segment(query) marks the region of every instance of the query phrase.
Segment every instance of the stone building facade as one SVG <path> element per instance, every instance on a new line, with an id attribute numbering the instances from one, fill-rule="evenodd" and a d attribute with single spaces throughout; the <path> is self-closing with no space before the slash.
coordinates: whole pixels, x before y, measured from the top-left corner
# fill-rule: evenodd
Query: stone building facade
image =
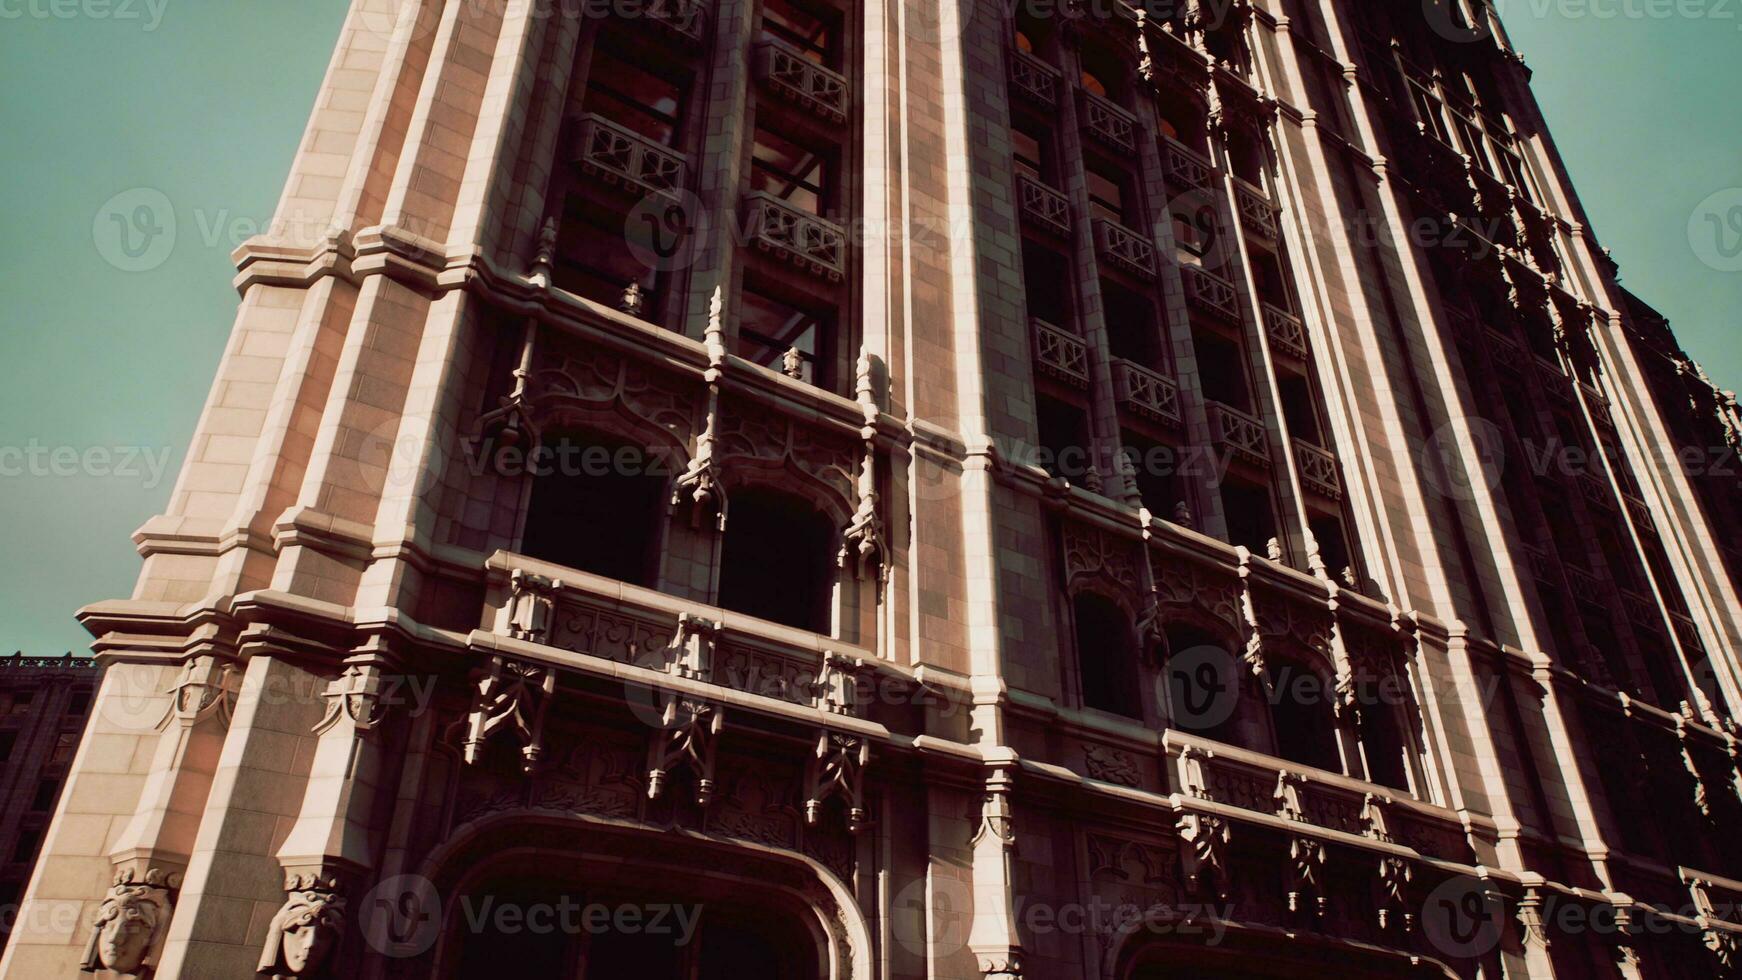
<path id="1" fill-rule="evenodd" d="M 355 0 L 269 233 L 237 249 L 240 313 L 168 511 L 135 534 L 145 565 L 134 595 L 81 610 L 106 673 L 0 977 L 435 977 L 868 978 L 1279 977 L 1318 967 L 1354 977 L 1710 977 L 1737 967 L 1742 861 L 1734 474 L 1678 453 L 1734 454 L 1738 420 L 1647 308 L 1623 292 L 1587 224 L 1498 22 L 1481 3 L 963 4 L 921 0 L 664 0 L 611 4 Z"/>
<path id="2" fill-rule="evenodd" d="M 77 749 L 84 724 L 88 717 L 100 673 L 94 660 L 85 656 L 34 657 L 18 652 L 0 658 L 0 945 L 9 937 L 19 903 Z"/>

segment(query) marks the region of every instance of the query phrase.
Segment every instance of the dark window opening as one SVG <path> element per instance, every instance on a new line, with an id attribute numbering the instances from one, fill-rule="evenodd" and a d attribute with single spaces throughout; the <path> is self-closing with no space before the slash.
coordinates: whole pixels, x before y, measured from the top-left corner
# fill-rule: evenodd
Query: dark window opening
<path id="1" fill-rule="evenodd" d="M 87 689 L 75 689 L 72 693 L 66 710 L 69 715 L 83 715 L 88 712 L 93 692 Z"/>
<path id="2" fill-rule="evenodd" d="M 1237 343 L 1204 330 L 1193 330 L 1193 344 L 1204 397 L 1244 412 L 1250 411 L 1251 399 L 1243 352 Z"/>
<path id="3" fill-rule="evenodd" d="M 34 812 L 48 811 L 52 809 L 60 791 L 60 781 L 52 778 L 47 778 L 40 781 L 37 786 L 30 805 L 30 810 Z"/>
<path id="4" fill-rule="evenodd" d="M 1016 171 L 1036 181 L 1050 186 L 1053 182 L 1052 156 L 1050 150 L 1050 135 L 1042 131 L 1032 131 L 1022 127 L 1013 127 L 1011 131 L 1013 164 Z"/>
<path id="5" fill-rule="evenodd" d="M 763 0 L 763 14 L 761 37 L 780 40 L 796 49 L 814 63 L 831 68 L 837 68 L 838 53 L 839 19 L 831 12 L 822 12 L 785 0 Z"/>
<path id="6" fill-rule="evenodd" d="M 2 731 L 0 735 L 0 763 L 9 761 L 16 747 L 17 731 Z"/>
<path id="7" fill-rule="evenodd" d="M 662 449 L 633 445 L 610 437 L 573 433 L 559 436 L 529 453 L 528 468 L 535 474 L 521 550 L 530 557 L 648 587 L 655 586 L 658 566 L 657 551 L 666 505 L 666 488 L 672 460 Z"/>
<path id="8" fill-rule="evenodd" d="M 1282 411 L 1290 436 L 1320 447 L 1324 445 L 1311 379 L 1302 376 L 1284 372 L 1279 374 L 1277 379 Z"/>
<path id="9" fill-rule="evenodd" d="M 583 101 L 583 112 L 597 114 L 663 145 L 677 146 L 680 139 L 685 96 L 690 82 L 688 75 L 663 66 L 656 74 L 645 65 L 616 57 L 606 39 L 601 39 L 588 73 L 587 89 Z"/>
<path id="10" fill-rule="evenodd" d="M 1025 297 L 1028 315 L 1073 332 L 1077 332 L 1072 314 L 1070 265 L 1067 259 L 1044 247 L 1024 241 L 1022 254 Z"/>
<path id="11" fill-rule="evenodd" d="M 735 490 L 728 497 L 725 535 L 721 550 L 719 578 L 719 604 L 723 607 L 777 623 L 824 634 L 831 632 L 836 530 L 829 518 L 801 497 L 760 487 Z"/>
<path id="12" fill-rule="evenodd" d="M 1082 480 L 1087 470 L 1090 459 L 1088 421 L 1085 411 L 1074 405 L 1046 395 L 1038 395 L 1037 400 L 1037 418 L 1042 458 L 1036 461 L 1052 475 L 1077 482 Z"/>
<path id="13" fill-rule="evenodd" d="M 1253 272 L 1260 300 L 1280 309 L 1293 312 L 1294 306 L 1279 256 L 1255 249 L 1249 257 L 1249 265 Z"/>
<path id="14" fill-rule="evenodd" d="M 1282 661 L 1268 670 L 1272 692 L 1272 713 L 1277 755 L 1300 764 L 1339 773 L 1343 771 L 1337 740 L 1336 721 L 1332 701 L 1334 690 L 1321 673 L 1295 663 Z"/>
<path id="15" fill-rule="evenodd" d="M 766 193 L 804 211 L 823 216 L 833 207 L 832 188 L 834 169 L 832 156 L 829 152 L 807 147 L 767 128 L 757 126 L 752 154 L 751 190 Z"/>
<path id="16" fill-rule="evenodd" d="M 1182 260 L 1194 264 L 1201 264 L 1199 260 L 1208 255 L 1215 245 L 1217 224 L 1215 209 L 1207 200 L 1191 196 L 1177 199 L 1170 204 L 1170 214 L 1175 242 Z"/>
<path id="17" fill-rule="evenodd" d="M 1210 632 L 1188 624 L 1174 623 L 1165 627 L 1169 724 L 1179 731 L 1230 744 L 1241 744 L 1238 728 L 1240 714 L 1242 665 L 1227 644 Z"/>
<path id="18" fill-rule="evenodd" d="M 1320 516 L 1309 519 L 1309 528 L 1319 548 L 1320 557 L 1332 578 L 1345 584 L 1344 571 L 1353 566 L 1349 544 L 1342 521 L 1334 516 Z M 1359 584 L 1360 568 L 1352 568 Z"/>
<path id="19" fill-rule="evenodd" d="M 1184 500 L 1180 470 L 1182 455 L 1180 450 L 1126 431 L 1122 434 L 1123 452 L 1143 503 L 1154 516 L 1166 520 L 1174 520 L 1178 506 Z"/>
<path id="20" fill-rule="evenodd" d="M 1364 681 L 1360 684 L 1359 695 L 1362 741 L 1367 764 L 1369 781 L 1394 788 L 1408 790 L 1410 782 L 1408 762 L 1409 744 L 1401 719 L 1408 708 L 1400 679 L 1393 677 L 1384 682 Z"/>
<path id="21" fill-rule="evenodd" d="M 802 309 L 747 286 L 741 291 L 741 314 L 733 352 L 746 359 L 811 384 L 826 386 L 832 382 L 833 343 L 835 336 L 833 312 Z"/>
<path id="22" fill-rule="evenodd" d="M 641 208 L 631 216 L 579 198 L 571 198 L 560 229 L 553 281 L 557 287 L 615 309 L 623 309 L 631 285 L 640 287 L 639 315 L 650 318 L 660 299 L 663 276 L 637 258 L 637 251 L 624 246 L 632 235 L 638 240 L 653 243 L 676 241 L 671 235 L 676 226 L 649 227 L 663 218 Z M 647 221 L 649 226 L 635 227 L 632 221 Z"/>
<path id="23" fill-rule="evenodd" d="M 13 853 L 11 859 L 13 863 L 24 863 L 33 862 L 36 858 L 42 838 L 42 830 L 37 828 L 22 828 L 18 833 Z"/>
<path id="24" fill-rule="evenodd" d="M 1254 185 L 1262 185 L 1265 166 L 1265 156 L 1259 139 L 1255 133 L 1243 127 L 1231 130 L 1228 143 L 1230 165 L 1234 175 L 1241 178 Z"/>
<path id="25" fill-rule="evenodd" d="M 1133 198 L 1128 189 L 1128 180 L 1125 175 L 1090 166 L 1085 171 L 1090 202 L 1090 211 L 1093 216 L 1105 219 L 1121 225 L 1131 225 L 1129 206 Z"/>
<path id="26" fill-rule="evenodd" d="M 1145 296 L 1104 280 L 1101 284 L 1105 324 L 1112 356 L 1134 362 L 1146 368 L 1159 371 L 1163 368 L 1162 345 L 1153 305 Z"/>
<path id="27" fill-rule="evenodd" d="M 1221 494 L 1229 536 L 1229 543 L 1246 547 L 1250 551 L 1260 556 L 1268 554 L 1268 542 L 1277 536 L 1270 492 L 1269 488 L 1229 478 L 1222 485 Z"/>
<path id="28" fill-rule="evenodd" d="M 1084 706 L 1135 718 L 1141 717 L 1133 625 L 1128 616 L 1116 603 L 1095 593 L 1080 593 L 1072 600 L 1076 647 Z"/>

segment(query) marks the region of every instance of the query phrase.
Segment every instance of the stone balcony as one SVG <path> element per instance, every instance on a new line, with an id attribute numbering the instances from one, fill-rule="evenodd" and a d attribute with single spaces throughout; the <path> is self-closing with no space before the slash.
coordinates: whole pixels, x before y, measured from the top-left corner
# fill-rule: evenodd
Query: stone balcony
<path id="1" fill-rule="evenodd" d="M 1163 159 L 1168 185 L 1177 192 L 1208 187 L 1215 168 L 1206 157 L 1170 138 L 1163 138 Z"/>
<path id="2" fill-rule="evenodd" d="M 757 76 L 767 87 L 784 100 L 827 123 L 839 125 L 846 121 L 850 100 L 849 84 L 845 76 L 815 63 L 794 47 L 775 39 L 765 39 L 757 45 L 755 61 Z"/>
<path id="3" fill-rule="evenodd" d="M 1200 267 L 1188 265 L 1182 267 L 1186 295 L 1189 303 L 1200 311 L 1227 321 L 1238 322 L 1240 314 L 1235 287 L 1225 279 Z"/>
<path id="4" fill-rule="evenodd" d="M 815 634 L 585 572 L 499 550 L 485 563 L 490 583 L 482 628 L 467 644 L 509 659 L 528 653 L 545 665 L 628 682 L 636 680 L 632 667 L 651 672 L 644 680 L 694 693 L 698 684 L 721 688 L 720 698 L 790 715 L 790 707 L 862 719 L 866 714 L 868 683 L 886 666 L 872 651 Z M 543 656 L 523 647 L 545 648 Z"/>
<path id="5" fill-rule="evenodd" d="M 1061 327 L 1038 318 L 1031 318 L 1031 330 L 1036 368 L 1043 374 L 1076 388 L 1085 389 L 1090 388 L 1089 358 L 1087 345 L 1083 338 Z"/>
<path id="6" fill-rule="evenodd" d="M 1178 389 L 1174 381 L 1134 362 L 1122 359 L 1114 359 L 1111 364 L 1116 400 L 1121 408 L 1153 421 L 1175 427 L 1181 424 Z"/>
<path id="7" fill-rule="evenodd" d="M 1408 793 L 1170 730 L 1162 741 L 1171 776 L 1189 808 L 1251 813 L 1253 820 L 1273 826 L 1296 825 L 1350 838 L 1364 838 L 1368 845 L 1411 849 L 1425 857 L 1462 863 L 1473 857 L 1463 823 L 1455 812 L 1411 798 Z"/>
<path id="8" fill-rule="evenodd" d="M 764 192 L 754 192 L 746 196 L 746 228 L 749 240 L 762 250 L 778 256 L 809 273 L 833 282 L 840 282 L 845 276 L 847 243 L 846 233 L 840 226 L 809 212 L 794 207 Z"/>
<path id="9" fill-rule="evenodd" d="M 1296 438 L 1293 442 L 1294 456 L 1302 484 L 1307 491 L 1334 500 L 1341 499 L 1343 492 L 1337 458 L 1329 451 Z"/>
<path id="10" fill-rule="evenodd" d="M 665 31 L 682 44 L 689 47 L 699 47 L 704 41 L 707 23 L 706 9 L 701 0 L 651 0 L 645 7 L 640 8 L 643 18 Z"/>
<path id="11" fill-rule="evenodd" d="M 1295 314 L 1269 303 L 1264 303 L 1262 312 L 1265 329 L 1273 352 L 1304 362 L 1309 353 L 1304 324 Z"/>
<path id="12" fill-rule="evenodd" d="M 1018 175 L 1018 193 L 1023 219 L 1031 223 L 1036 229 L 1061 238 L 1069 238 L 1072 226 L 1068 199 L 1061 193 L 1039 181 L 1026 175 Z"/>
<path id="13" fill-rule="evenodd" d="M 1010 84 L 1019 97 L 1039 107 L 1050 109 L 1057 107 L 1061 75 L 1060 70 L 1048 64 L 1032 54 L 1018 50 L 1011 50 L 1009 61 Z"/>
<path id="14" fill-rule="evenodd" d="M 572 158 L 584 171 L 608 184 L 633 192 L 651 193 L 673 196 L 683 187 L 687 165 L 686 156 L 597 114 L 582 115 Z"/>
<path id="15" fill-rule="evenodd" d="M 1094 222 L 1094 236 L 1098 254 L 1101 260 L 1127 274 L 1146 280 L 1152 280 L 1155 276 L 1155 250 L 1151 241 L 1136 231 L 1105 218 L 1097 218 Z"/>
<path id="16" fill-rule="evenodd" d="M 1267 435 L 1263 424 L 1258 418 L 1220 402 L 1210 401 L 1206 405 L 1213 441 L 1224 453 L 1257 466 L 1267 466 L 1271 463 Z"/>
<path id="17" fill-rule="evenodd" d="M 1136 121 L 1135 116 L 1110 100 L 1086 91 L 1080 91 L 1083 130 L 1090 139 L 1120 154 L 1130 155 L 1135 153 L 1135 141 Z"/>
<path id="18" fill-rule="evenodd" d="M 1265 243 L 1274 245 L 1279 239 L 1278 210 L 1267 193 L 1257 186 L 1236 178 L 1236 205 L 1246 232 Z"/>

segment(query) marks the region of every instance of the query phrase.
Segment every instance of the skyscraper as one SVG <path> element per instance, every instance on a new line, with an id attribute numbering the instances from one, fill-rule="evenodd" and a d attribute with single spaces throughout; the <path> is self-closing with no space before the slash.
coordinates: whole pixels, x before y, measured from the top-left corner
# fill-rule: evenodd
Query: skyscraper
<path id="1" fill-rule="evenodd" d="M 270 231 L 237 249 L 240 313 L 168 511 L 135 534 L 145 565 L 135 594 L 81 610 L 107 672 L 3 961 L 0 977 L 244 977 L 1044 978 L 1279 977 L 1327 967 L 1351 977 L 1707 977 L 1736 969 L 1742 888 L 1736 413 L 1603 258 L 1492 10 L 1464 2 L 848 3 L 843 0 L 355 0 Z"/>

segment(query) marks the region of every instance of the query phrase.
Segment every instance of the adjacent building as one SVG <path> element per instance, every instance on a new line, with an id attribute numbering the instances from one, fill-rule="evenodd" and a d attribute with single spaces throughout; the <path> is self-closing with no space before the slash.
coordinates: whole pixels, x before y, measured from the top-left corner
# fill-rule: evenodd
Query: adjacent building
<path id="1" fill-rule="evenodd" d="M 1742 801 L 1735 403 L 1683 356 L 1663 320 L 1617 285 L 1531 98 L 1528 72 L 1481 0 L 1007 4 L 866 0 L 672 0 L 594 4 L 355 0 L 269 233 L 237 249 L 238 320 L 168 510 L 134 535 L 145 564 L 135 593 L 81 610 L 105 673 L 0 977 L 489 977 L 862 978 L 1410 977 L 1715 977 L 1739 966 Z"/>

